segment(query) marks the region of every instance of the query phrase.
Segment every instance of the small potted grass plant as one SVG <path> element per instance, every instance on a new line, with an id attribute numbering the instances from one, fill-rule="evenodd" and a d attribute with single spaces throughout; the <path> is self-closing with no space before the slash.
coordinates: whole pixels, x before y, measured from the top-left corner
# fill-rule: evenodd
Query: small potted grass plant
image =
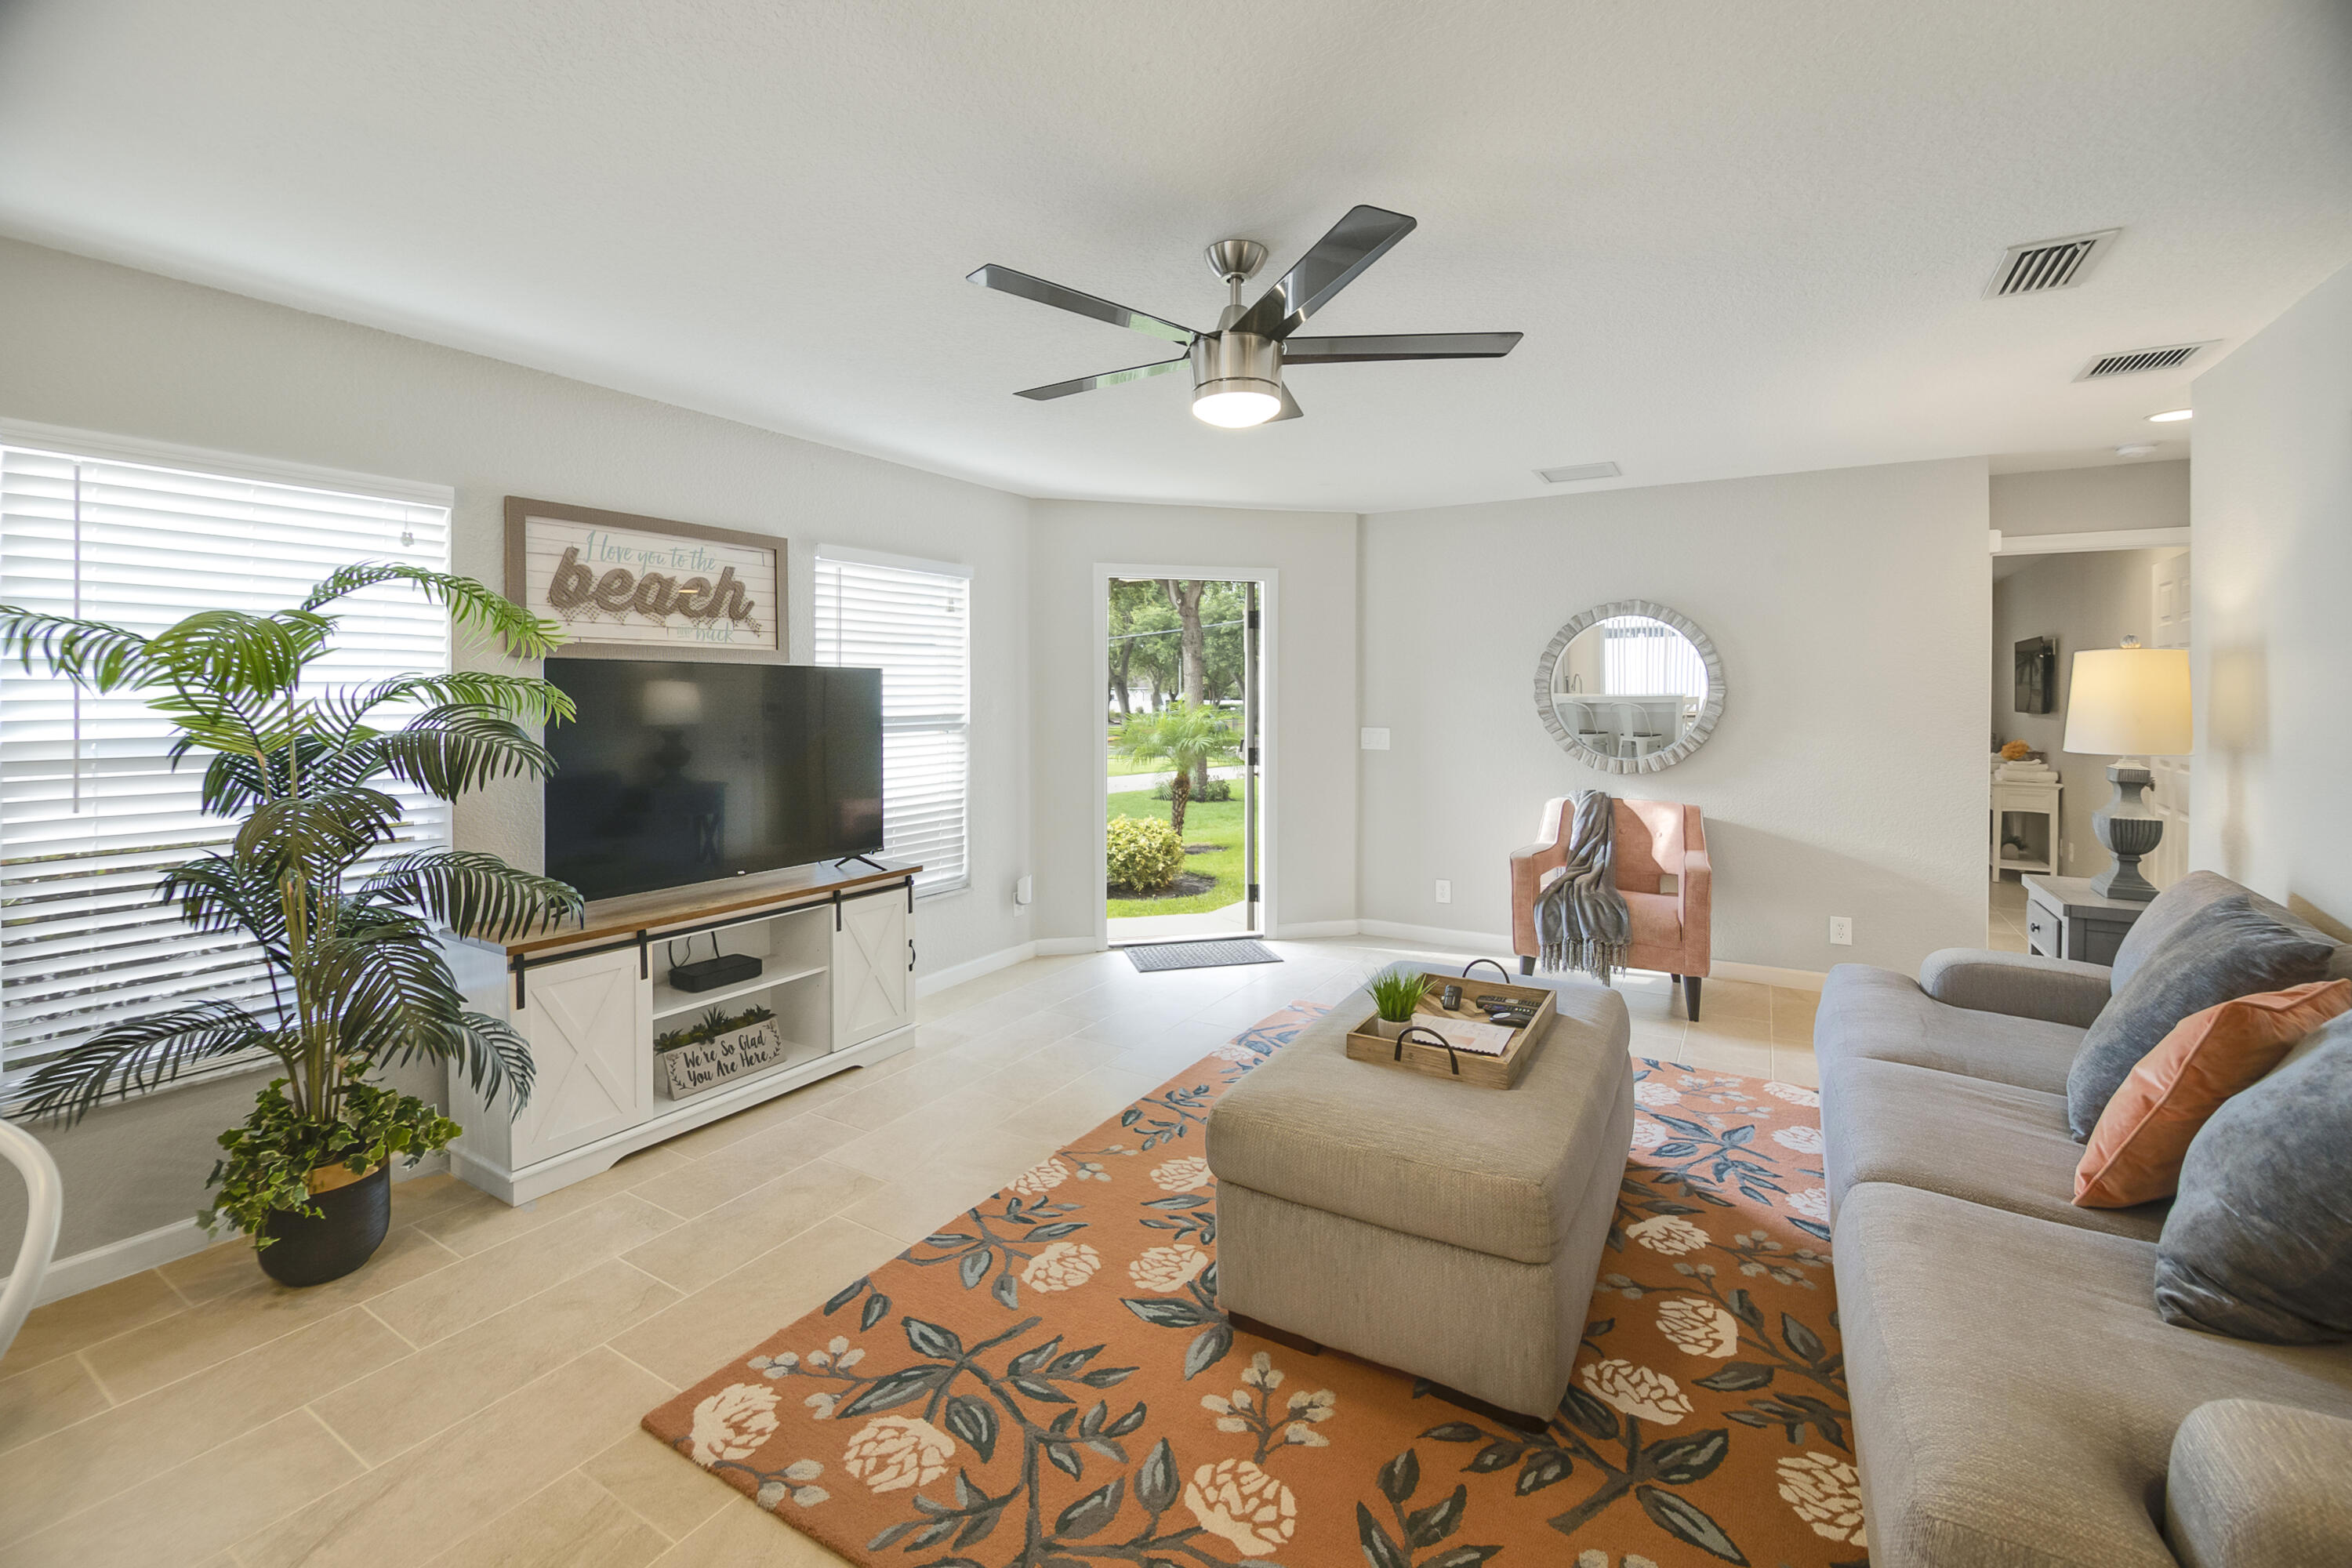
<path id="1" fill-rule="evenodd" d="M 1385 1038 L 1394 1038 L 1413 1019 L 1417 1007 L 1430 986 L 1428 975 L 1401 967 L 1392 967 L 1370 980 L 1367 987 L 1376 1007 L 1375 1033 Z"/>

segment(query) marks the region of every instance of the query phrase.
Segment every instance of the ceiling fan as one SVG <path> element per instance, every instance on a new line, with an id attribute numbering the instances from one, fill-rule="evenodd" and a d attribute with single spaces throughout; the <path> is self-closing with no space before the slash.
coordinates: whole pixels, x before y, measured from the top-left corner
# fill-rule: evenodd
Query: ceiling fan
<path id="1" fill-rule="evenodd" d="M 1417 226 L 1410 216 L 1369 205 L 1357 205 L 1326 234 L 1256 303 L 1244 307 L 1241 289 L 1265 262 L 1266 247 L 1254 241 L 1227 238 L 1207 247 L 1208 263 L 1229 289 L 1229 301 L 1214 331 L 1202 332 L 997 264 L 985 265 L 968 276 L 974 284 L 1137 331 L 1185 347 L 1187 353 L 1166 360 L 1024 390 L 1016 395 L 1042 401 L 1165 374 L 1190 364 L 1195 384 L 1192 412 L 1206 423 L 1233 429 L 1297 417 L 1303 412 L 1281 380 L 1285 364 L 1502 357 L 1520 342 L 1519 332 L 1403 334 L 1304 338 L 1293 335 L 1310 317 Z"/>

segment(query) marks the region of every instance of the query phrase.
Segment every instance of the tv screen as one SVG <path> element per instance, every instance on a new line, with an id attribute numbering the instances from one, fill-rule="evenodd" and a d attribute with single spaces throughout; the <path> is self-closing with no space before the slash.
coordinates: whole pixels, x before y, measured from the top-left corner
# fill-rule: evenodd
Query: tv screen
<path id="1" fill-rule="evenodd" d="M 545 785 L 544 870 L 594 900 L 878 852 L 883 844 L 881 672 L 876 668 L 551 658 L 544 676 L 573 700 L 577 717 L 548 727 L 545 742 L 557 765 Z"/>

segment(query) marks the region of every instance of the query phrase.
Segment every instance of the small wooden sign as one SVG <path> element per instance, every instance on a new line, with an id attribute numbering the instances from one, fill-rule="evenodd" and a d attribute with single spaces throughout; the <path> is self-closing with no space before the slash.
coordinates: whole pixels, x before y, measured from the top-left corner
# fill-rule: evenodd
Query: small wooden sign
<path id="1" fill-rule="evenodd" d="M 780 655 L 784 651 L 785 540 L 773 537 L 509 496 L 506 501 L 508 597 L 562 626 L 572 642 L 566 652 L 682 658 Z"/>
<path id="2" fill-rule="evenodd" d="M 1483 1088 L 1508 1089 L 1518 1081 L 1557 1017 L 1556 999 L 1550 989 L 1480 982 L 1460 976 L 1430 974 L 1430 988 L 1416 1009 L 1417 1017 L 1485 1023 L 1486 1015 L 1471 1005 L 1451 1012 L 1442 1006 L 1439 994 L 1445 984 L 1462 984 L 1466 1004 L 1477 995 L 1500 995 L 1537 1005 L 1535 1017 L 1517 1036 L 1502 1057 L 1483 1056 L 1468 1051 L 1449 1051 L 1421 1037 L 1408 1037 L 1402 1042 L 1376 1032 L 1381 1025 L 1377 1014 L 1356 1026 L 1345 1037 L 1347 1057 Z"/>
<path id="3" fill-rule="evenodd" d="M 714 1038 L 658 1052 L 656 1058 L 663 1066 L 668 1097 L 677 1100 L 692 1098 L 726 1081 L 782 1058 L 789 1049 L 772 1021 L 764 1021 Z"/>

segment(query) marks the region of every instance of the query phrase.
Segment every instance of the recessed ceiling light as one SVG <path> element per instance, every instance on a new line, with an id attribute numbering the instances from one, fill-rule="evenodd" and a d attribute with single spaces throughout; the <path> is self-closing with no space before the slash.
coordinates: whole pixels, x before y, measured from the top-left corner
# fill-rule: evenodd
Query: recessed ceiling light
<path id="1" fill-rule="evenodd" d="M 2128 443 L 2117 446 L 2115 449 L 2117 456 L 2126 458 L 2136 458 L 2147 456 L 2156 452 L 2158 448 L 2158 445 L 2153 443 Z"/>
<path id="2" fill-rule="evenodd" d="M 2193 416 L 2193 409 L 2182 408 L 2159 413 L 2147 416 L 2150 423 L 2167 423 L 2190 420 Z"/>

